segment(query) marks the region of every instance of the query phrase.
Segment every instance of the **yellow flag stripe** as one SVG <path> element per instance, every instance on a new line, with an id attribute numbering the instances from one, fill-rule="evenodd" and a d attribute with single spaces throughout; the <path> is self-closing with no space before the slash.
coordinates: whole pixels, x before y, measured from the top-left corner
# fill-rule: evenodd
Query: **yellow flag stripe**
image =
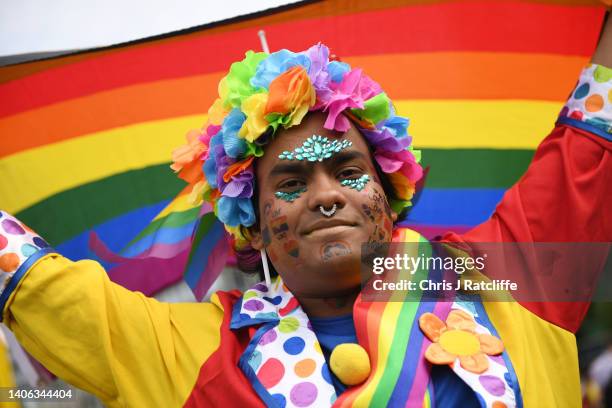
<path id="1" fill-rule="evenodd" d="M 151 121 L 94 133 L 77 138 L 24 151 L 0 159 L 0 174 L 5 175 L 0 182 L 1 207 L 10 212 L 18 212 L 56 193 L 123 172 L 170 161 L 171 150 L 184 143 L 184 135 L 188 130 L 201 127 L 205 120 L 205 115 L 192 115 L 163 120 Z M 409 131 L 417 148 L 443 148 L 534 149 L 540 141 L 552 128 L 557 114 L 561 107 L 561 103 L 537 101 L 503 100 L 480 101 L 468 100 L 402 100 L 395 102 L 398 115 L 409 117 L 411 121 Z"/>

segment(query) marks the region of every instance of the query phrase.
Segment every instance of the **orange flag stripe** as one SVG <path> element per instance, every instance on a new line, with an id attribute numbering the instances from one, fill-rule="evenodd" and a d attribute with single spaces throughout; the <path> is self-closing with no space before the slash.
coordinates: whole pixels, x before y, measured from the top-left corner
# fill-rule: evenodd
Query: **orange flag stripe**
<path id="1" fill-rule="evenodd" d="M 587 60 L 583 57 L 531 54 L 463 52 L 445 52 L 439 53 L 388 54 L 343 58 L 352 65 L 362 67 L 367 74 L 378 79 L 392 99 L 510 99 L 563 101 L 572 84 L 559 88 L 560 83 L 576 77 Z M 0 158 L 25 150 L 100 131 L 147 121 L 190 115 L 205 114 L 217 93 L 217 85 L 223 73 L 216 73 L 154 82 L 113 89 L 23 112 L 0 119 L 0 134 L 12 135 L 0 146 Z M 531 75 L 516 75 L 527 71 Z"/>

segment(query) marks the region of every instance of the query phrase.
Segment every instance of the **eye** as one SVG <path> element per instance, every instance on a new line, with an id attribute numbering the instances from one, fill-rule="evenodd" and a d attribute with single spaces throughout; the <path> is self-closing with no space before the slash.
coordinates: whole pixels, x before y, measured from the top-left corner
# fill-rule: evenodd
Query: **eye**
<path id="1" fill-rule="evenodd" d="M 298 179 L 290 179 L 282 182 L 277 186 L 277 190 L 282 191 L 289 192 L 297 190 L 302 188 L 305 187 L 305 183 L 302 180 Z"/>
<path id="2" fill-rule="evenodd" d="M 364 173 L 361 169 L 352 167 L 350 168 L 346 168 L 340 171 L 337 175 L 337 176 L 340 180 L 355 179 L 361 177 Z"/>

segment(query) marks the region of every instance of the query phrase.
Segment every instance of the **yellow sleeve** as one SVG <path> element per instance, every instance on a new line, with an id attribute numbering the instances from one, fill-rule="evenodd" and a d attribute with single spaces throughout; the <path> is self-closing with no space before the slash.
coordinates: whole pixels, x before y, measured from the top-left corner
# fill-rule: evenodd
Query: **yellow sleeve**
<path id="1" fill-rule="evenodd" d="M 5 342 L 3 338 L 2 330 L 0 328 L 0 388 L 15 388 L 15 382 L 13 377 L 12 366 L 10 358 L 9 351 Z M 3 398 L 0 402 L 0 408 L 17 408 L 21 406 L 21 404 L 17 402 L 8 402 L 5 400 L 7 396 L 3 396 Z"/>
<path id="2" fill-rule="evenodd" d="M 161 303 L 138 292 L 132 292 L 110 281 L 104 269 L 96 262 L 88 260 L 73 262 L 56 254 L 48 254 L 36 261 L 21 278 L 10 295 L 3 311 L 4 322 L 14 333 L 25 349 L 57 376 L 76 386 L 96 395 L 109 407 L 173 407 L 182 405 L 191 392 L 202 364 L 219 346 L 223 309 L 216 303 L 191 303 L 175 304 Z"/>

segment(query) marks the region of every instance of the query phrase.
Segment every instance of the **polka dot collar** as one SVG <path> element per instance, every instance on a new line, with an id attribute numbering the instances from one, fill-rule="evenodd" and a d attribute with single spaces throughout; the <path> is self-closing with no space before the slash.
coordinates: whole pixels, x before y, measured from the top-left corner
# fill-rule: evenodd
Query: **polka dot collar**
<path id="1" fill-rule="evenodd" d="M 308 317 L 302 309 L 296 299 L 278 277 L 269 287 L 262 283 L 257 284 L 245 292 L 242 297 L 234 306 L 230 328 L 237 329 L 256 325 L 260 325 L 239 361 L 239 366 L 265 404 L 270 407 L 313 407 L 330 406 L 337 398 L 330 371 Z"/>

